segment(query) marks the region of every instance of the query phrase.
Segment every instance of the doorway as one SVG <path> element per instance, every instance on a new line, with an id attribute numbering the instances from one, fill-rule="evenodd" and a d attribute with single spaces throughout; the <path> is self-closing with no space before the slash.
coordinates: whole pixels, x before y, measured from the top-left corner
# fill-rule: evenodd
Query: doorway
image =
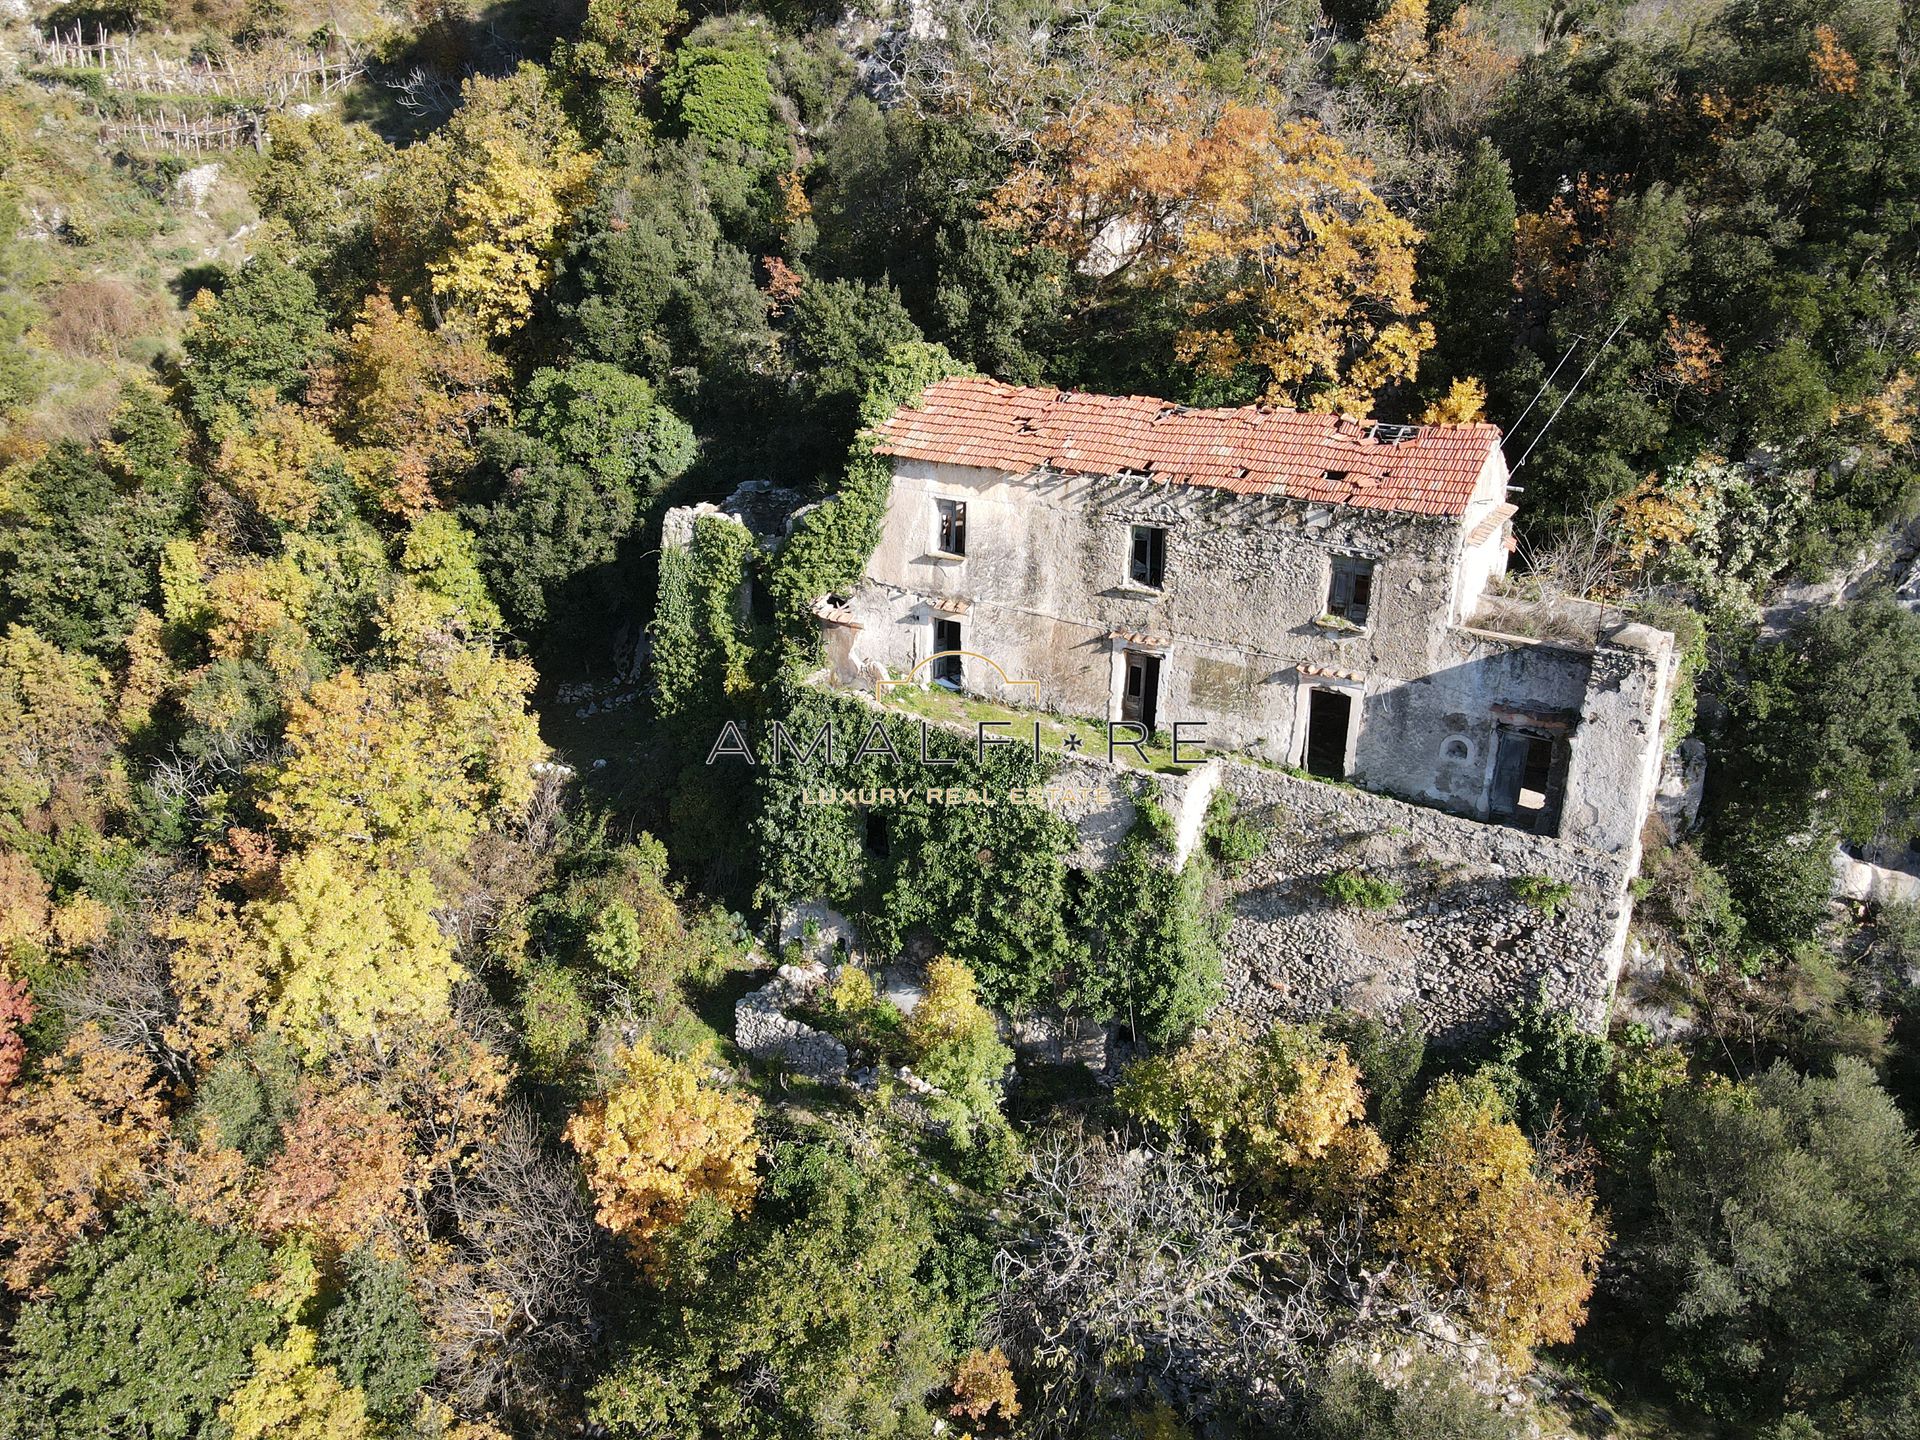
<path id="1" fill-rule="evenodd" d="M 1161 656 L 1129 650 L 1126 654 L 1125 678 L 1120 717 L 1122 721 L 1140 724 L 1150 734 L 1156 729 L 1157 704 L 1161 665 Z"/>
<path id="2" fill-rule="evenodd" d="M 955 653 L 962 649 L 962 627 L 958 621 L 935 619 L 933 623 L 933 648 L 932 679 L 935 683 L 956 689 L 962 688 L 963 680 L 962 655 Z"/>
<path id="3" fill-rule="evenodd" d="M 1540 834 L 1550 830 L 1556 821 L 1555 744 L 1551 738 L 1538 732 L 1498 726 L 1489 809 L 1491 817 Z"/>
<path id="4" fill-rule="evenodd" d="M 1328 778 L 1345 779 L 1347 774 L 1348 741 L 1352 717 L 1353 696 L 1343 691 L 1315 688 L 1309 692 L 1308 720 L 1304 764 L 1309 773 Z"/>

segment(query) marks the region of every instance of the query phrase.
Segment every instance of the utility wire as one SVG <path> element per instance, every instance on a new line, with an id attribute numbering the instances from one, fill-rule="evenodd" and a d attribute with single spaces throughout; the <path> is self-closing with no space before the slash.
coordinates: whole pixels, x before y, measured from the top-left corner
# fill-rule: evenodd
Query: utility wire
<path id="1" fill-rule="evenodd" d="M 1588 377 L 1601 356 L 1627 322 L 1623 315 L 1594 354 L 1547 421 L 1509 472 L 1510 476 L 1517 473 L 1526 462 L 1535 448 Z"/>
<path id="2" fill-rule="evenodd" d="M 1518 429 L 1558 374 L 1579 344 L 1584 342 L 1588 337 L 1584 335 L 1576 335 L 1573 342 L 1547 377 L 1543 380 L 1528 404 L 1521 413 L 1507 428 L 1508 433 Z"/>

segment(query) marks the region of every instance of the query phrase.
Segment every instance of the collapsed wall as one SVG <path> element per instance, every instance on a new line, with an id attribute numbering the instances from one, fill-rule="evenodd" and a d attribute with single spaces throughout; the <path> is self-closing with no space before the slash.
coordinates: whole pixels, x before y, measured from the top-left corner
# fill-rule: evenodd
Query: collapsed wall
<path id="1" fill-rule="evenodd" d="M 1602 854 L 1564 840 L 1465 819 L 1360 790 L 1228 762 L 1220 783 L 1268 835 L 1267 851 L 1232 882 L 1226 901 L 1232 918 L 1223 947 L 1228 1010 L 1255 1019 L 1306 1019 L 1340 1006 L 1386 1017 L 1411 1004 L 1442 1043 L 1469 1038 L 1540 995 L 1596 1031 L 1604 1026 L 1620 964 L 1630 908 L 1628 856 Z M 1326 896 L 1324 882 L 1344 869 L 1399 886 L 1400 899 L 1378 911 L 1342 907 Z M 1552 909 L 1521 894 L 1522 889 L 1552 897 L 1551 881 L 1569 888 Z"/>

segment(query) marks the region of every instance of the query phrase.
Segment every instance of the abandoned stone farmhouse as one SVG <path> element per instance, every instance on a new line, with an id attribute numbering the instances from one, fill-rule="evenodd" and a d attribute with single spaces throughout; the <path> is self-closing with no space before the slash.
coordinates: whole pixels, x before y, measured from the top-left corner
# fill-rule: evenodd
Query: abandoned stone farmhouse
<path id="1" fill-rule="evenodd" d="M 1632 866 L 1663 758 L 1662 727 L 1674 668 L 1672 636 L 1589 606 L 1537 614 L 1489 591 L 1506 572 L 1514 508 L 1498 430 L 1490 424 L 1399 426 L 1272 408 L 1193 409 L 1149 398 L 1077 394 L 970 377 L 940 382 L 877 429 L 877 450 L 892 459 L 893 480 L 882 538 L 857 588 L 819 607 L 834 679 L 850 686 L 903 675 L 1011 704 L 1167 730 L 1180 721 L 1189 740 L 1573 844 Z"/>
<path id="2" fill-rule="evenodd" d="M 1498 430 L 1491 425 L 1391 426 L 1262 407 L 1196 410 L 1148 398 L 1075 394 L 968 377 L 938 383 L 872 433 L 893 471 L 880 542 L 856 586 L 816 602 L 828 666 L 816 679 L 883 706 L 880 681 L 913 679 L 1003 704 L 1182 733 L 1212 758 L 1173 774 L 1112 765 L 1093 753 L 1056 756 L 1059 774 L 1107 800 L 1048 803 L 1077 833 L 1072 868 L 1104 867 L 1150 797 L 1175 821 L 1174 865 L 1198 844 L 1212 796 L 1223 789 L 1263 830 L 1265 852 L 1229 883 L 1224 1005 L 1243 1016 L 1313 1017 L 1339 1006 L 1388 1015 L 1412 1005 L 1436 1038 L 1467 1037 L 1539 996 L 1601 1029 L 1625 958 L 1642 833 L 1661 788 L 1676 661 L 1673 636 L 1591 603 L 1511 592 L 1505 581 L 1515 511 Z M 685 548 L 702 516 L 739 525 L 773 548 L 793 529 L 797 496 L 759 481 L 727 500 L 669 511 L 662 544 Z M 1391 882 L 1398 901 L 1379 913 L 1330 903 L 1324 881 L 1352 868 Z"/>

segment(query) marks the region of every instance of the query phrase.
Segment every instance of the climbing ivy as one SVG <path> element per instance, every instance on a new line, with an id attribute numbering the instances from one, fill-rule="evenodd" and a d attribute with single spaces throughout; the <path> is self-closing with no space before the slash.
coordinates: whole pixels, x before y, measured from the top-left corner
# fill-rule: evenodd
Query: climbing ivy
<path id="1" fill-rule="evenodd" d="M 753 539 L 741 525 L 709 514 L 696 520 L 688 549 L 668 548 L 662 556 L 658 602 L 654 622 L 654 669 L 658 714 L 685 715 L 715 711 L 726 697 L 743 693 L 749 687 L 749 665 L 754 649 L 739 598 L 754 556 Z"/>
<path id="2" fill-rule="evenodd" d="M 997 1005 L 1021 1008 L 1036 1005 L 1060 971 L 1077 968 L 1085 956 L 1070 922 L 1066 858 L 1073 844 L 1073 828 L 1039 804 L 1007 802 L 1010 790 L 1034 790 L 1046 782 L 1053 763 L 1017 746 L 995 747 L 979 758 L 965 736 L 928 726 L 927 754 L 953 764 L 921 763 L 921 729 L 903 716 L 882 714 L 865 703 L 788 680 L 773 708 L 798 749 L 805 749 L 824 725 L 831 725 L 835 761 L 828 763 L 824 741 L 803 761 L 763 745 L 757 826 L 764 904 L 822 897 L 857 918 L 869 943 L 884 953 L 896 953 L 917 927 L 939 934 L 943 947 L 973 968 L 987 997 Z M 801 797 L 825 790 L 875 796 L 871 836 L 865 809 L 847 804 L 806 804 Z M 975 791 L 986 804 L 947 804 L 928 797 L 929 789 Z M 864 744 L 877 724 L 895 754 L 879 753 L 880 739 Z"/>
<path id="3" fill-rule="evenodd" d="M 1177 873 L 1165 861 L 1165 839 L 1148 804 L 1113 865 L 1087 884 L 1067 867 L 1076 838 L 1072 826 L 1040 803 L 1009 803 L 1010 791 L 1034 792 L 1051 778 L 1055 762 L 1020 746 L 995 747 L 978 757 L 967 736 L 928 726 L 927 754 L 954 764 L 930 768 L 920 761 L 920 726 L 850 698 L 789 681 L 774 706 L 793 741 L 776 762 L 769 745 L 761 746 L 756 825 L 764 905 L 823 897 L 857 922 L 867 942 L 882 954 L 897 954 L 916 931 L 930 932 L 945 951 L 967 962 L 992 1004 L 1015 1012 L 1056 1005 L 1096 1018 L 1122 1020 L 1153 1036 L 1176 1034 L 1200 1018 L 1218 993 L 1219 961 L 1216 927 L 1204 906 L 1209 864 L 1198 855 Z M 795 759 L 830 721 L 836 750 L 829 765 L 823 741 L 804 761 Z M 976 792 L 983 803 L 950 804 L 928 796 L 931 789 Z M 805 802 L 823 791 L 854 794 L 859 804 Z M 897 757 L 879 754 L 878 724 Z"/>
<path id="4" fill-rule="evenodd" d="M 796 648 L 810 654 L 817 646 L 817 630 L 810 608 L 821 596 L 849 591 L 861 576 L 879 540 L 892 478 L 891 461 L 874 452 L 868 430 L 904 405 L 914 404 L 928 385 L 966 372 L 942 346 L 921 341 L 893 346 L 885 368 L 865 397 L 858 413 L 861 429 L 851 446 L 840 492 L 805 514 L 772 563 L 770 581 L 780 632 Z"/>

